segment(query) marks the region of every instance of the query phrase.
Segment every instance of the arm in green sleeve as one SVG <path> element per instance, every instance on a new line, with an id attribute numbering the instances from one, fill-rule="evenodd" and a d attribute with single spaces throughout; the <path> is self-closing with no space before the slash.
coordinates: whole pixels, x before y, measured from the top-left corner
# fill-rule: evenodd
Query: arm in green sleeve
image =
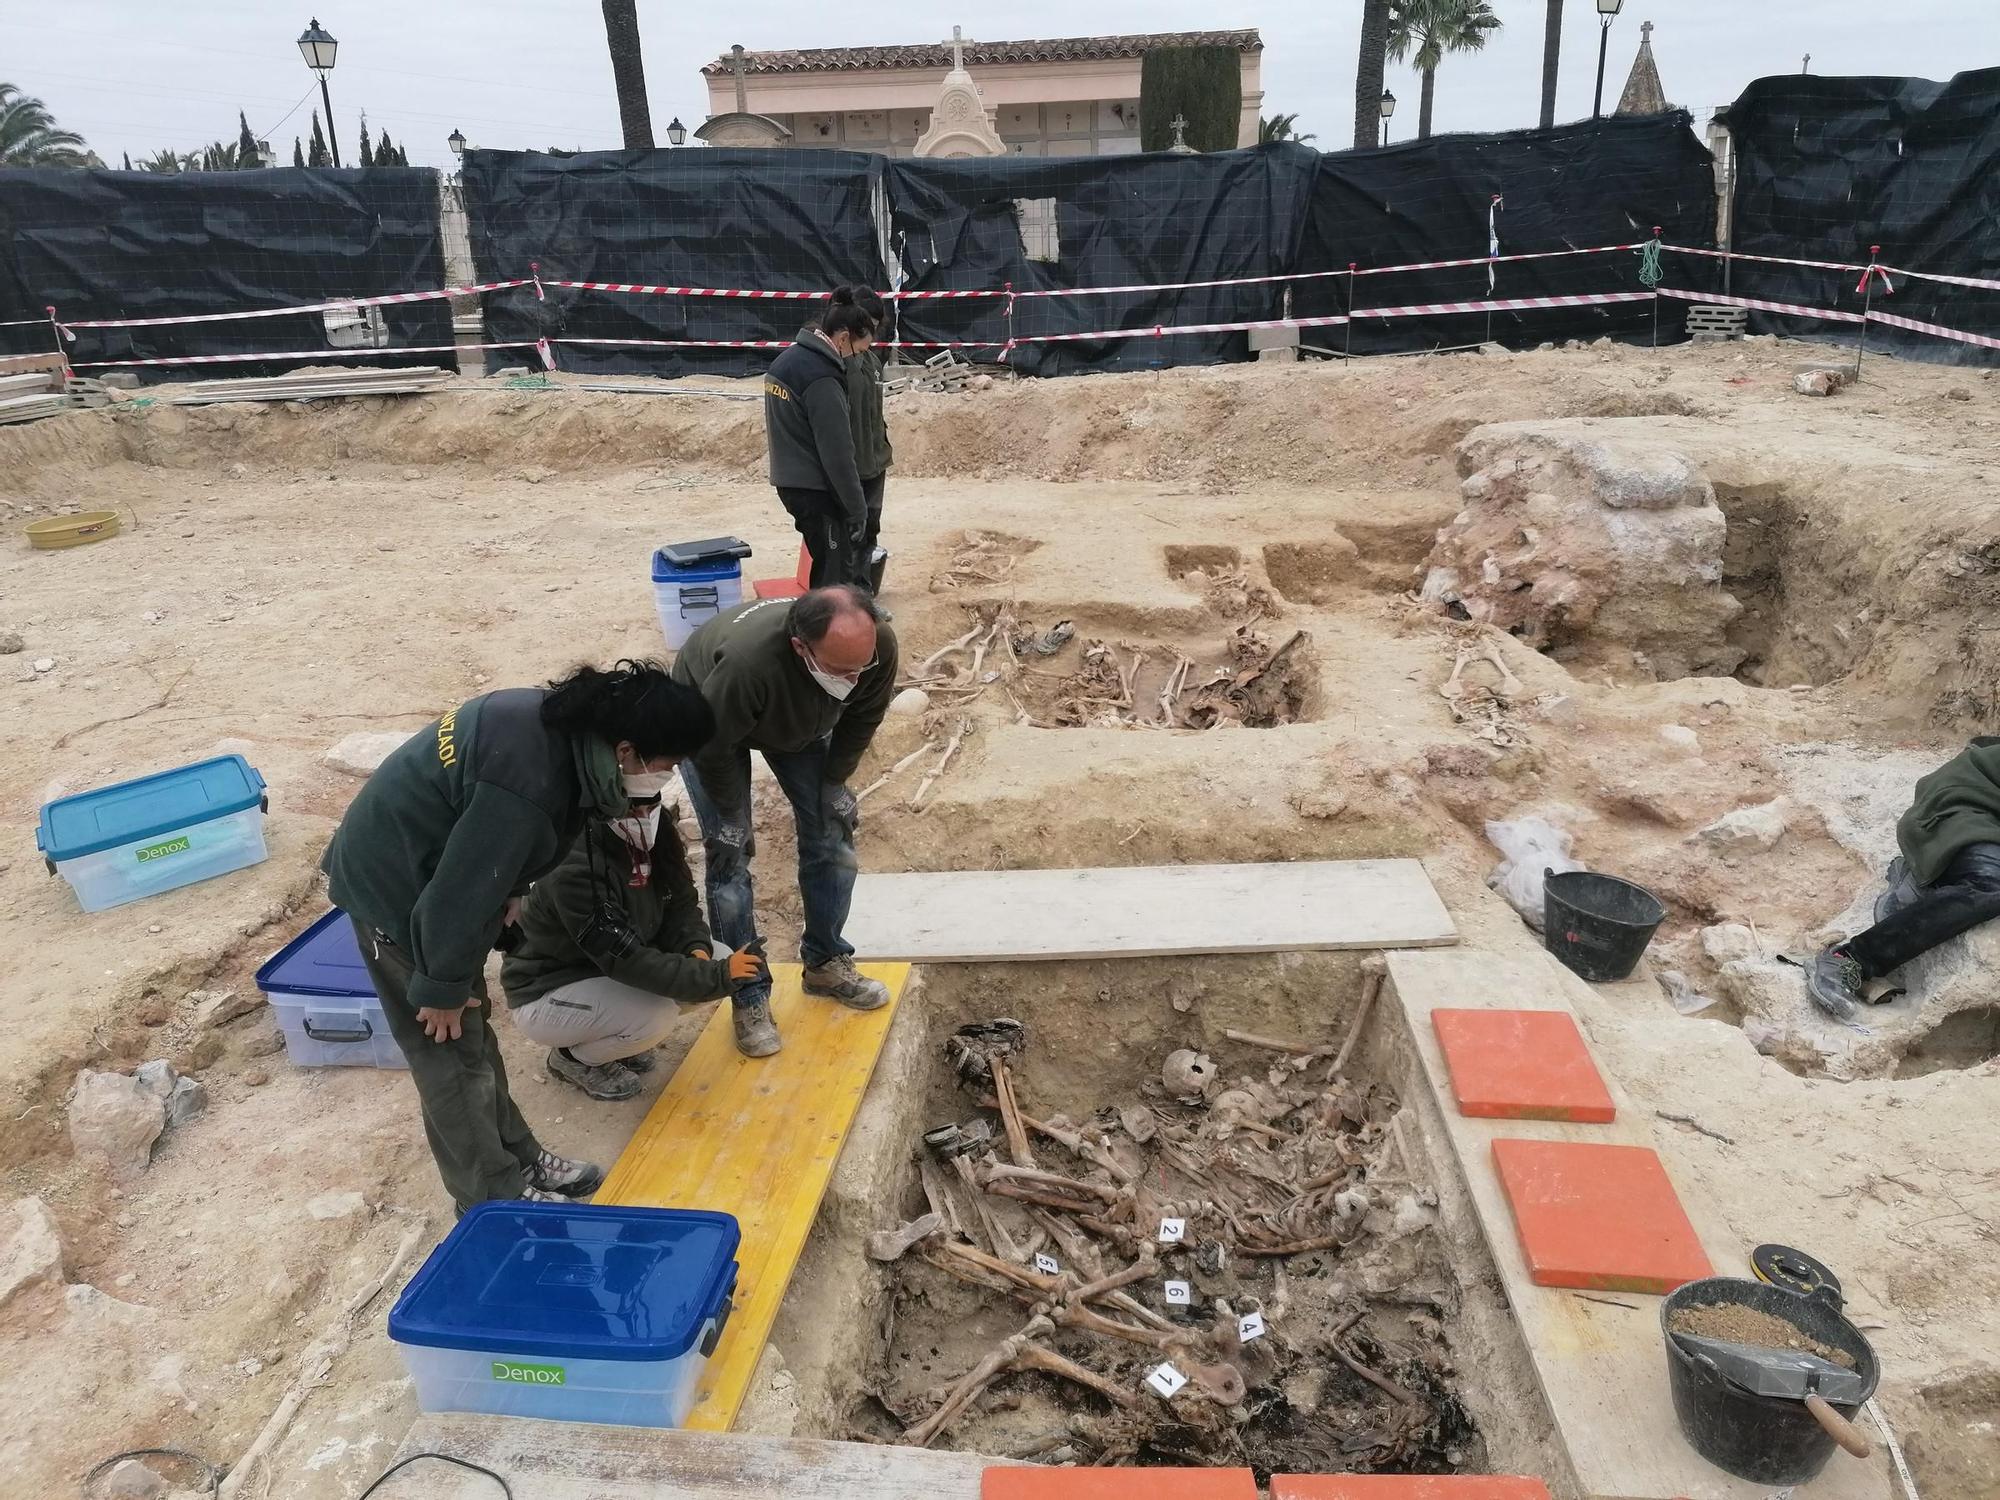
<path id="1" fill-rule="evenodd" d="M 766 684 L 741 663 L 725 660 L 717 665 L 700 688 L 718 724 L 714 737 L 691 760 L 709 800 L 726 820 L 748 824 L 750 804 L 750 775 L 744 747 L 764 713 L 767 700 Z"/>
<path id="2" fill-rule="evenodd" d="M 600 863 L 594 873 L 589 860 L 571 857 L 536 885 L 536 899 L 550 901 L 560 922 L 581 951 L 606 976 L 646 992 L 690 1003 L 718 998 L 730 992 L 726 962 L 692 959 L 683 950 L 667 952 L 656 946 L 657 934 L 640 932 L 640 942 L 624 955 L 607 959 L 592 951 L 584 939 L 599 905 L 607 902 L 624 908 L 624 884 Z M 681 876 L 692 901 L 692 886 L 684 857 L 679 860 Z"/>
<path id="3" fill-rule="evenodd" d="M 409 987 L 409 1000 L 415 1008 L 454 1009 L 465 1003 L 499 932 L 506 903 L 522 882 L 524 874 L 553 855 L 558 834 L 540 808 L 517 794 L 480 782 L 451 832 L 437 867 L 417 902 L 410 923 L 414 972 Z"/>
<path id="4" fill-rule="evenodd" d="M 812 430 L 820 463 L 852 529 L 859 530 L 866 522 L 866 505 L 857 464 L 851 416 L 843 382 L 829 378 L 814 381 L 806 387 L 803 399 Z"/>
<path id="5" fill-rule="evenodd" d="M 663 918 L 657 945 L 668 952 L 686 953 L 696 948 L 711 949 L 711 936 L 703 916 L 679 832 L 663 819 L 663 825 L 653 853 L 652 881 L 663 902 Z"/>
<path id="6" fill-rule="evenodd" d="M 831 783 L 845 783 L 850 779 L 883 720 L 895 692 L 899 663 L 899 646 L 893 631 L 885 624 L 879 627 L 876 665 L 868 671 L 846 703 L 830 739 L 825 778 Z"/>

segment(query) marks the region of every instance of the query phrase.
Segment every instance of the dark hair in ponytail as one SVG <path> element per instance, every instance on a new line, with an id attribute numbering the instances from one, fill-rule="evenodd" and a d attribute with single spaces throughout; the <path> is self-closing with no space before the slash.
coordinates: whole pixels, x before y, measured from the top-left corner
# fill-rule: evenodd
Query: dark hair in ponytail
<path id="1" fill-rule="evenodd" d="M 698 690 L 673 680 L 663 664 L 651 660 L 623 659 L 607 670 L 584 664 L 549 685 L 540 712 L 545 726 L 575 735 L 592 734 L 610 744 L 629 742 L 644 760 L 691 755 L 712 739 L 717 729 L 713 713 Z"/>
<path id="2" fill-rule="evenodd" d="M 881 301 L 868 289 L 844 285 L 832 290 L 830 307 L 822 316 L 819 326 L 827 335 L 873 336 L 880 315 Z M 872 299 L 876 310 L 872 316 L 862 298 Z"/>

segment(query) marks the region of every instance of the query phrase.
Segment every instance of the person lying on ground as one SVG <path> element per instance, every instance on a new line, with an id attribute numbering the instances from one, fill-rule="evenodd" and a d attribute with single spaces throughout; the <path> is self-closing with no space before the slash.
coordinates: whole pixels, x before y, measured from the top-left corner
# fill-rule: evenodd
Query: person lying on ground
<path id="1" fill-rule="evenodd" d="M 863 545 L 867 524 L 867 505 L 857 461 L 843 360 L 870 347 L 875 324 L 857 303 L 854 288 L 836 287 L 829 306 L 816 324 L 808 324 L 770 366 L 763 385 L 770 481 L 805 543 L 811 560 L 810 583 L 815 588 L 838 584 L 867 584 L 869 573 Z"/>
<path id="2" fill-rule="evenodd" d="M 1888 870 L 1889 889 L 1876 901 L 1873 926 L 1843 942 L 1824 948 L 1806 968 L 1806 986 L 1811 1001 L 1832 1017 L 1847 1019 L 1866 998 L 1869 985 L 1952 938 L 2000 916 L 2000 736 L 1975 737 L 1958 756 L 1917 782 L 1914 802 L 1896 826 L 1900 854 Z"/>
<path id="3" fill-rule="evenodd" d="M 750 783 L 750 751 L 762 753 L 791 806 L 797 833 L 799 886 L 805 918 L 801 945 L 805 991 L 860 1010 L 878 1009 L 890 998 L 884 984 L 859 975 L 843 936 L 857 871 L 858 799 L 847 785 L 886 714 L 899 669 L 897 639 L 865 589 L 842 586 L 812 590 L 796 599 L 764 601 L 718 615 L 695 630 L 675 660 L 674 679 L 699 689 L 716 716 L 716 736 L 681 771 L 704 840 L 709 917 L 717 939 L 738 951 L 756 940 Z M 782 1044 L 769 1007 L 769 977 L 738 987 L 732 997 L 736 1045 L 746 1057 L 771 1056 Z"/>
<path id="4" fill-rule="evenodd" d="M 766 979 L 764 960 L 752 951 L 715 959 L 678 831 L 664 816 L 658 795 L 633 801 L 626 816 L 587 827 L 561 865 L 533 885 L 522 906 L 519 941 L 502 962 L 501 982 L 517 1030 L 548 1051 L 548 1071 L 600 1101 L 636 1096 L 654 1065 L 654 1051 L 678 1018 L 674 1002 L 697 1003 L 722 999 L 736 985 Z"/>
<path id="5" fill-rule="evenodd" d="M 659 663 L 626 660 L 605 671 L 584 665 L 547 688 L 507 689 L 472 698 L 413 736 L 387 758 L 351 803 L 322 861 L 333 901 L 349 914 L 392 1035 L 409 1064 L 433 1158 L 459 1213 L 484 1200 L 575 1198 L 592 1192 L 603 1177 L 599 1167 L 544 1150 L 513 1100 L 487 1002 L 486 959 L 515 923 L 530 883 L 553 870 L 587 823 L 626 816 L 634 798 L 657 797 L 679 760 L 708 742 L 715 720 L 700 694 L 672 680 Z"/>

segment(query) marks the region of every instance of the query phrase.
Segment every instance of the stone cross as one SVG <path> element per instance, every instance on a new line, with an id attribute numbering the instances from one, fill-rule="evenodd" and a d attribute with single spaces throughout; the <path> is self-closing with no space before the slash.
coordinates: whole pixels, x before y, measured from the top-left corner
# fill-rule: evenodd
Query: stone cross
<path id="1" fill-rule="evenodd" d="M 963 62 L 962 58 L 963 40 L 960 27 L 954 24 L 952 41 L 953 59 L 953 71 L 963 71 Z"/>
<path id="2" fill-rule="evenodd" d="M 1185 130 L 1188 123 L 1182 115 L 1178 113 L 1171 123 L 1171 128 L 1173 132 L 1173 145 L 1176 149 L 1186 147 Z"/>
<path id="3" fill-rule="evenodd" d="M 735 44 L 732 48 L 732 68 L 735 79 L 735 94 L 738 114 L 748 113 L 745 77 L 745 49 L 742 44 Z"/>
<path id="4" fill-rule="evenodd" d="M 1654 23 L 1647 21 L 1642 23 L 1642 44 L 1649 44 L 1651 34 L 1654 28 Z"/>

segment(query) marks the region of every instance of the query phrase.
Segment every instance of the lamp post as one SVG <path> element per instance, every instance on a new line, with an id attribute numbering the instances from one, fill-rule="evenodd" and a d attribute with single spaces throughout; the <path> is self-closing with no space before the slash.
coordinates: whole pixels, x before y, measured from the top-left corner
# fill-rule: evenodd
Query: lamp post
<path id="1" fill-rule="evenodd" d="M 341 165 L 337 133 L 334 124 L 326 75 L 334 68 L 337 40 L 324 30 L 315 17 L 298 40 L 298 46 L 308 67 L 318 75 L 325 112 L 327 141 L 335 168 Z"/>
<path id="2" fill-rule="evenodd" d="M 1380 114 L 1382 122 L 1381 144 L 1386 145 L 1388 141 L 1388 123 L 1394 114 L 1397 102 L 1393 93 L 1385 88 L 1380 101 Z"/>
<path id="3" fill-rule="evenodd" d="M 448 147 L 455 156 L 462 157 L 467 149 L 468 142 L 461 130 L 455 128 L 453 132 L 447 138 Z"/>
<path id="4" fill-rule="evenodd" d="M 687 134 L 686 128 L 676 115 L 671 121 L 666 132 L 671 147 L 678 147 L 684 145 Z"/>
<path id="5" fill-rule="evenodd" d="M 1599 15 L 1601 28 L 1600 46 L 1593 113 L 1593 119 L 1602 118 L 1602 103 L 1609 30 L 1612 22 L 1621 11 L 1624 0 L 1596 0 L 1596 7 Z"/>

